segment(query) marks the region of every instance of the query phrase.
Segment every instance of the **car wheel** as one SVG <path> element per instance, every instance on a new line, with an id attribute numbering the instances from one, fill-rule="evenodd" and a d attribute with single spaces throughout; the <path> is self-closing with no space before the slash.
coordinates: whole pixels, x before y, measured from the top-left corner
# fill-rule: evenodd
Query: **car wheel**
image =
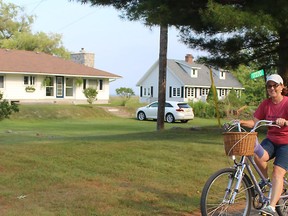
<path id="1" fill-rule="evenodd" d="M 146 116 L 144 112 L 140 111 L 141 112 L 138 112 L 137 116 L 138 120 L 142 121 L 146 119 Z"/>
<path id="2" fill-rule="evenodd" d="M 187 123 L 189 121 L 187 120 L 181 120 L 182 123 Z"/>
<path id="3" fill-rule="evenodd" d="M 169 123 L 173 123 L 175 120 L 174 116 L 172 115 L 174 114 L 168 113 L 166 116 L 166 121 Z"/>

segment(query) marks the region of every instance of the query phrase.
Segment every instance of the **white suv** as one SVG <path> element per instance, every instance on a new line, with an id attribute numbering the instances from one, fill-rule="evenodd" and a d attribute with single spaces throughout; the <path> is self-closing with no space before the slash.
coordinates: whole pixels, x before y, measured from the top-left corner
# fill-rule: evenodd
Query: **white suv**
<path id="1" fill-rule="evenodd" d="M 193 108 L 187 103 L 186 102 L 166 101 L 165 106 L 165 120 L 169 123 L 175 122 L 176 121 L 180 121 L 184 123 L 186 123 L 194 118 Z M 153 119 L 157 119 L 158 103 L 157 101 L 146 106 L 138 108 L 136 112 L 136 118 L 139 120 Z"/>

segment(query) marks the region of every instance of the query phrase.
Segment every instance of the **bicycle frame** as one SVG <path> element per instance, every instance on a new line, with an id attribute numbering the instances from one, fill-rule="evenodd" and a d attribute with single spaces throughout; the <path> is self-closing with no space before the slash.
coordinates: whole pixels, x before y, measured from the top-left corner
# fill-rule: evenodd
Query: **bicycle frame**
<path id="1" fill-rule="evenodd" d="M 250 189 L 252 190 L 252 195 L 255 196 L 255 191 L 256 191 L 259 197 L 259 202 L 263 204 L 268 204 L 271 198 L 272 188 L 272 183 L 266 178 L 264 176 L 256 164 L 254 160 L 253 156 L 242 156 L 239 163 L 235 162 L 234 167 L 236 170 L 235 174 L 234 179 L 237 179 L 237 182 L 234 188 L 231 188 L 232 182 L 232 178 L 231 181 L 227 187 L 227 192 L 225 196 L 224 197 L 223 202 L 231 204 L 233 204 L 238 193 L 241 185 L 241 181 L 244 175 L 248 173 L 249 174 L 249 178 L 251 181 L 251 185 Z M 269 189 L 268 191 L 268 195 L 265 195 L 262 191 L 259 185 L 255 175 L 251 167 L 251 166 L 254 168 L 258 176 L 265 182 Z M 288 194 L 284 194 L 280 196 L 280 199 L 288 199 Z M 283 189 L 285 189 L 288 185 L 288 181 L 284 178 L 284 185 Z M 229 194 L 229 191 L 234 191 L 228 201 L 227 198 L 226 200 L 228 194 Z"/>
<path id="2" fill-rule="evenodd" d="M 255 190 L 259 196 L 259 202 L 263 204 L 268 204 L 271 198 L 272 188 L 272 184 L 262 173 L 258 167 L 255 161 L 253 156 L 241 156 L 240 161 L 241 162 L 236 163 L 236 157 L 232 155 L 232 158 L 234 162 L 234 167 L 236 170 L 234 178 L 238 180 L 233 190 L 232 196 L 231 196 L 229 200 L 229 204 L 233 204 L 240 188 L 241 181 L 244 175 L 245 174 L 246 174 L 245 170 L 248 172 L 250 181 L 252 181 L 251 184 L 251 188 L 255 188 L 252 191 L 253 196 L 255 196 Z M 250 163 L 260 178 L 260 179 L 264 181 L 269 188 L 268 194 L 267 196 L 263 193 L 261 189 L 250 165 Z M 275 126 L 277 125 L 272 125 L 273 123 L 272 121 L 262 120 L 258 122 L 257 122 L 251 131 L 252 132 L 253 132 L 258 128 L 262 126 Z M 288 182 L 284 177 L 284 185 L 283 189 L 287 189 L 285 188 L 288 187 Z M 286 199 L 288 198 L 288 194 L 284 195 L 280 195 L 280 199 Z M 232 191 L 232 187 L 231 189 L 232 182 L 230 182 L 228 186 L 227 191 Z M 239 123 L 234 124 L 236 125 L 239 131 L 241 131 L 241 127 Z M 225 200 L 226 194 L 225 196 L 223 201 Z"/>

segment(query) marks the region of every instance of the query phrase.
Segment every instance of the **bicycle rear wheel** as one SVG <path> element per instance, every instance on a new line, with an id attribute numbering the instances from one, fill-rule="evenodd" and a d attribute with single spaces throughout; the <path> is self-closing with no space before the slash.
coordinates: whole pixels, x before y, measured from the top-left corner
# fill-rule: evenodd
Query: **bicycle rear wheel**
<path id="1" fill-rule="evenodd" d="M 280 198 L 276 206 L 276 212 L 277 212 L 279 216 L 288 216 L 288 198 L 284 197 L 286 198 Z M 287 195 L 287 188 L 284 188 L 284 192 L 285 191 L 282 195 Z"/>
<path id="2" fill-rule="evenodd" d="M 220 170 L 215 173 L 209 178 L 204 186 L 201 197 L 201 210 L 202 216 L 215 216 L 219 215 L 224 216 L 246 216 L 250 215 L 252 198 L 251 193 L 249 181 L 247 180 L 248 176 L 244 176 L 241 181 L 241 185 L 239 189 L 238 193 L 235 199 L 234 203 L 230 203 L 232 194 L 234 190 L 237 180 L 238 179 L 234 178 L 236 170 L 232 168 L 225 168 Z"/>

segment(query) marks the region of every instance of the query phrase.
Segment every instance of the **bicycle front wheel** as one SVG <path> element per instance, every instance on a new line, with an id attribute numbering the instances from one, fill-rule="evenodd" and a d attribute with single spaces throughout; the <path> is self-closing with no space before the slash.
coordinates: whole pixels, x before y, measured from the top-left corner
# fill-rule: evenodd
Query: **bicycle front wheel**
<path id="1" fill-rule="evenodd" d="M 231 200 L 235 187 L 237 180 L 234 176 L 235 176 L 236 169 L 230 168 L 225 168 L 220 170 L 215 173 L 209 178 L 204 186 L 201 197 L 201 210 L 202 216 L 233 216 L 246 216 L 250 215 L 252 198 L 251 193 L 249 181 L 247 180 L 248 176 L 243 176 L 240 186 L 239 190 L 235 198 L 234 202 Z"/>

